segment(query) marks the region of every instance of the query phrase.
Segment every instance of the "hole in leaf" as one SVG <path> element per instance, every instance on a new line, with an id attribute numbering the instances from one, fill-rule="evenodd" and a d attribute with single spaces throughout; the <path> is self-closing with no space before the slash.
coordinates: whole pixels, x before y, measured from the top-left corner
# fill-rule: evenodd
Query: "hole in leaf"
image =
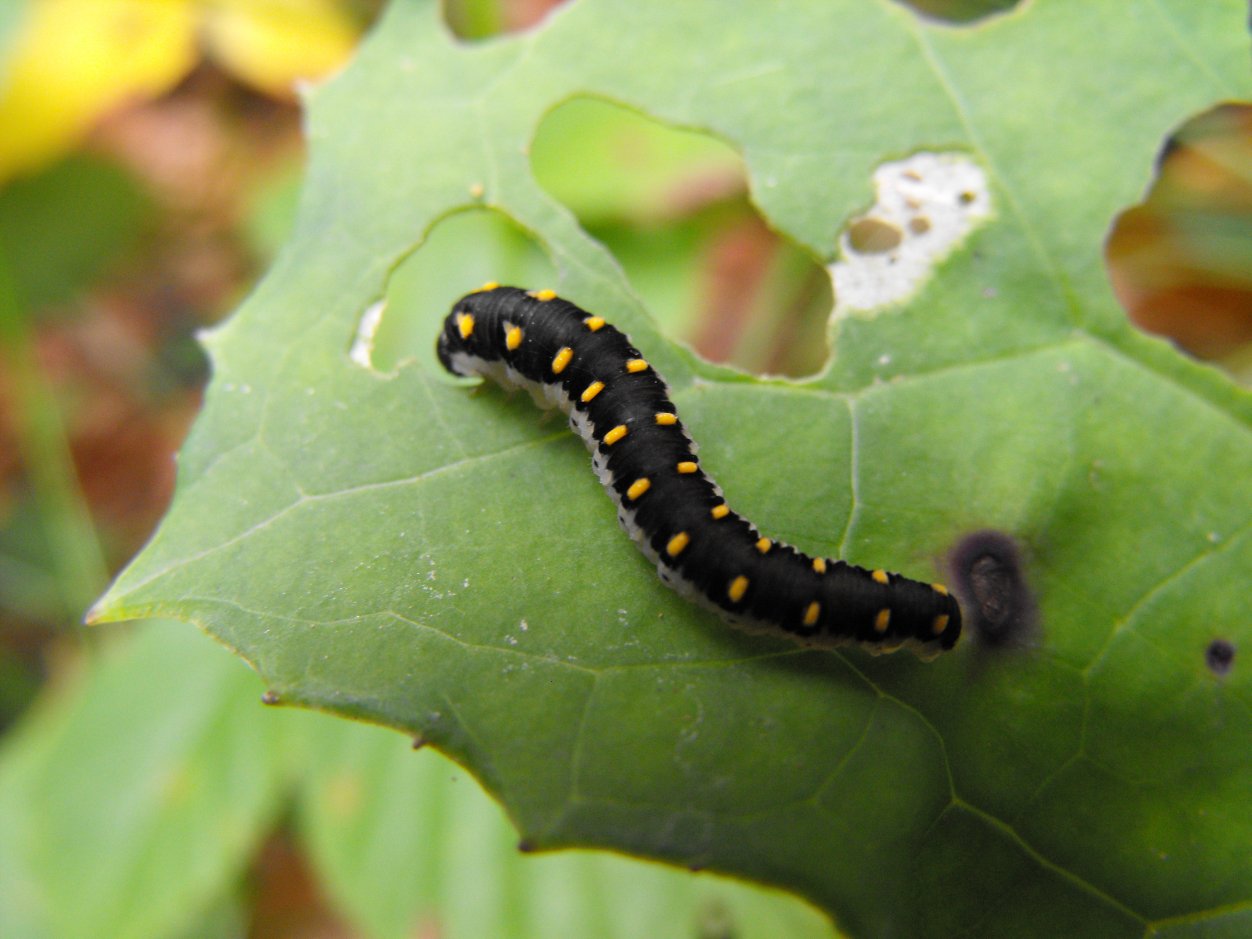
<path id="1" fill-rule="evenodd" d="M 474 41 L 524 31 L 538 26 L 559 7 L 566 5 L 570 0 L 525 0 L 502 3 L 497 0 L 444 0 L 441 7 L 446 26 L 457 38 L 466 41 Z"/>
<path id="2" fill-rule="evenodd" d="M 439 324 L 457 298 L 488 281 L 519 285 L 556 286 L 555 269 L 537 242 L 503 215 L 490 209 L 472 209 L 449 216 L 434 225 L 423 242 L 390 273 L 382 300 L 362 311 L 349 355 L 356 364 L 383 373 L 392 372 L 402 362 L 415 359 L 436 374 L 444 374 L 433 352 Z"/>
<path id="3" fill-rule="evenodd" d="M 581 225 L 613 254 L 665 332 L 693 346 L 706 359 L 731 363 L 750 372 L 801 375 L 819 371 L 827 356 L 825 329 L 833 302 L 828 274 L 808 252 L 772 231 L 748 199 L 743 161 L 731 147 L 707 134 L 673 128 L 637 112 L 597 99 L 583 97 L 568 101 L 548 114 L 539 127 L 531 149 L 532 168 L 542 187 L 574 213 Z"/>
<path id="4" fill-rule="evenodd" d="M 841 258 L 832 266 L 837 316 L 876 312 L 904 301 L 929 279 L 935 268 L 991 215 L 991 197 L 984 171 L 966 155 L 922 152 L 902 160 L 883 163 L 873 173 L 876 203 L 860 218 L 853 221 L 840 238 Z"/>
<path id="5" fill-rule="evenodd" d="M 932 19 L 955 23 L 969 23 L 998 14 L 1003 13 L 1017 6 L 1022 0 L 896 0 L 902 5 L 912 9 L 917 13 Z"/>
<path id="6" fill-rule="evenodd" d="M 1252 341 L 1252 151 L 1252 106 L 1224 105 L 1188 121 L 1167 140 L 1160 157 L 1158 175 L 1145 200 L 1118 216 L 1105 249 L 1111 281 L 1131 320 L 1142 329 L 1168 337 L 1191 354 L 1204 358 L 1235 356 Z"/>

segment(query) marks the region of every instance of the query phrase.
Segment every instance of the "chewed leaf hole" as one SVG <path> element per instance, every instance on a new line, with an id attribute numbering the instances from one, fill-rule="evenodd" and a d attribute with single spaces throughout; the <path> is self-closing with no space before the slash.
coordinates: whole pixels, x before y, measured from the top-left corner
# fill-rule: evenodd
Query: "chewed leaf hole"
<path id="1" fill-rule="evenodd" d="M 461 41 L 475 42 L 529 30 L 542 28 L 545 21 L 562 7 L 568 5 L 571 0 L 541 0 L 537 2 L 485 3 L 474 0 L 445 0 L 439 6 L 447 29 Z"/>
<path id="2" fill-rule="evenodd" d="M 834 285 L 837 317 L 872 312 L 901 303 L 916 292 L 931 276 L 937 266 L 992 214 L 991 196 L 984 171 L 968 157 L 958 154 L 918 153 L 904 160 L 882 164 L 874 173 L 876 203 L 863 215 L 851 223 L 840 238 L 841 257 L 830 269 Z"/>
<path id="3" fill-rule="evenodd" d="M 710 360 L 732 364 L 755 374 L 807 375 L 819 370 L 827 358 L 826 326 L 834 302 L 828 274 L 814 256 L 775 230 L 750 201 L 745 165 L 738 151 L 711 134 L 670 126 L 638 112 L 600 99 L 581 97 L 557 106 L 540 123 L 530 151 L 532 168 L 539 185 L 577 217 L 580 226 L 609 250 L 664 331 Z"/>
<path id="4" fill-rule="evenodd" d="M 1142 330 L 1166 337 L 1198 358 L 1229 360 L 1236 370 L 1252 346 L 1252 239 L 1248 238 L 1252 185 L 1252 106 L 1228 104 L 1212 109 L 1185 122 L 1165 141 L 1159 158 L 1158 175 L 1143 201 L 1127 209 L 1116 219 L 1107 242 L 1106 256 L 1111 282 L 1131 321 Z"/>
<path id="5" fill-rule="evenodd" d="M 902 5 L 910 8 L 924 17 L 953 24 L 970 24 L 1008 11 L 1018 6 L 1022 0 L 895 0 Z"/>
<path id="6" fill-rule="evenodd" d="M 386 375 L 406 361 L 418 361 L 435 374 L 444 374 L 434 358 L 434 342 L 439 322 L 456 299 L 486 281 L 557 287 L 555 269 L 537 242 L 503 215 L 490 209 L 474 209 L 451 215 L 435 224 L 418 247 L 392 270 L 383 288 L 383 297 L 361 311 L 347 350 L 353 364 Z"/>

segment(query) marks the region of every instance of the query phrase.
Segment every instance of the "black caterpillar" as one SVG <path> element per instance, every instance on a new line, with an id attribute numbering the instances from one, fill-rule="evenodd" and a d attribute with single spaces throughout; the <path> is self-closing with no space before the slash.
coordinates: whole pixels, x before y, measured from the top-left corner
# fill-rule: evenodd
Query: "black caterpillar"
<path id="1" fill-rule="evenodd" d="M 785 634 L 806 645 L 833 646 L 856 641 L 875 653 L 907 646 L 925 658 L 954 647 L 961 630 L 960 607 L 945 587 L 802 553 L 790 545 L 763 536 L 756 527 L 728 507 L 718 486 L 703 472 L 663 381 L 621 331 L 547 290 L 529 291 L 490 283 L 458 300 L 446 319 L 436 347 L 441 364 L 456 376 L 485 375 L 506 388 L 525 387 L 541 407 L 560 407 L 591 450 L 596 473 L 618 506 L 618 520 L 658 569 L 661 579 L 688 598 L 718 610 L 734 623 L 753 631 Z"/>

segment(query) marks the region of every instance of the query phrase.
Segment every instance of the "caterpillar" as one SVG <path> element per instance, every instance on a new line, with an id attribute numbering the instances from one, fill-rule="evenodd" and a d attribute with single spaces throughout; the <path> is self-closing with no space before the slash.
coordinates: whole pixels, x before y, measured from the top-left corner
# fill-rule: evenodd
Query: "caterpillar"
<path id="1" fill-rule="evenodd" d="M 906 647 L 926 659 L 954 646 L 961 631 L 961 611 L 955 597 L 942 585 L 921 582 L 879 569 L 868 570 L 839 560 L 811 556 L 767 536 L 728 506 L 718 485 L 704 472 L 663 380 L 621 330 L 547 290 L 532 291 L 490 283 L 458 300 L 444 321 L 435 349 L 442 366 L 457 376 L 485 376 L 507 389 L 526 388 L 541 407 L 562 409 L 591 452 L 594 470 L 618 508 L 618 521 L 656 567 L 662 580 L 688 599 L 719 612 L 737 626 L 754 632 L 781 633 L 805 645 L 830 647 L 856 642 L 875 654 Z"/>

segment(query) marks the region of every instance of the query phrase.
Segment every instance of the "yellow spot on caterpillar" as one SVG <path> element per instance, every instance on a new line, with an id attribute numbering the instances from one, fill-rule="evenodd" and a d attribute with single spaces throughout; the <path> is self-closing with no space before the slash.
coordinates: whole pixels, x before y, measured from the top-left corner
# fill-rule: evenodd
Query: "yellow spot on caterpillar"
<path id="1" fill-rule="evenodd" d="M 607 446 L 611 446 L 626 436 L 628 429 L 626 425 L 618 425 L 604 434 L 603 443 Z"/>
<path id="2" fill-rule="evenodd" d="M 648 369 L 648 364 L 645 359 L 637 358 L 627 360 L 625 367 L 628 373 L 638 373 Z"/>
<path id="3" fill-rule="evenodd" d="M 741 575 L 734 578 L 730 583 L 728 587 L 728 595 L 731 601 L 736 603 L 742 600 L 746 592 L 749 582 L 747 577 Z"/>
<path id="4" fill-rule="evenodd" d="M 655 421 L 657 425 L 664 426 L 669 426 L 674 425 L 677 421 L 677 415 L 670 412 L 657 412 L 655 415 Z"/>
<path id="5" fill-rule="evenodd" d="M 466 313 L 458 313 L 456 317 L 456 321 L 460 335 L 463 340 L 469 339 L 473 331 L 474 325 L 474 318 L 472 314 Z"/>
<path id="6" fill-rule="evenodd" d="M 807 606 L 803 619 L 803 624 L 808 627 L 815 625 L 819 617 L 821 608 L 819 602 L 813 601 Z"/>
<path id="7" fill-rule="evenodd" d="M 569 347 L 563 347 L 555 354 L 552 364 L 552 370 L 553 374 L 559 374 L 566 368 L 573 357 L 573 350 Z"/>
<path id="8" fill-rule="evenodd" d="M 721 519 L 727 516 L 730 511 L 728 507 L 724 502 L 712 508 L 710 513 L 713 519 Z"/>
<path id="9" fill-rule="evenodd" d="M 635 501 L 648 491 L 651 484 L 648 478 L 644 477 L 638 479 L 630 485 L 626 493 L 627 497 L 630 501 Z"/>
<path id="10" fill-rule="evenodd" d="M 762 554 L 768 553 L 774 543 L 767 537 L 761 537 L 755 544 L 756 549 Z"/>
<path id="11" fill-rule="evenodd" d="M 932 625 L 932 632 L 936 635 L 941 635 L 947 627 L 949 620 L 949 614 L 940 614 L 934 618 Z"/>
<path id="12" fill-rule="evenodd" d="M 590 316 L 583 320 L 584 325 L 591 331 L 595 332 L 602 328 L 606 323 L 604 318 L 597 316 Z"/>
<path id="13" fill-rule="evenodd" d="M 594 381 L 589 384 L 580 397 L 581 403 L 588 403 L 594 399 L 605 387 L 603 382 L 598 381 Z"/>
<path id="14" fill-rule="evenodd" d="M 883 608 L 876 615 L 874 623 L 874 628 L 878 633 L 883 633 L 888 629 L 890 618 L 890 608 Z"/>
<path id="15" fill-rule="evenodd" d="M 500 286 L 498 282 L 492 281 L 487 281 L 473 292 L 477 293 L 484 292 L 488 292 L 496 289 Z"/>
<path id="16" fill-rule="evenodd" d="M 549 289 L 542 289 L 528 292 L 528 295 L 541 302 L 547 302 L 557 297 L 556 291 Z"/>
<path id="17" fill-rule="evenodd" d="M 944 585 L 939 583 L 935 583 L 931 586 L 936 592 L 943 596 L 948 596 L 949 594 L 948 588 Z"/>
<path id="18" fill-rule="evenodd" d="M 673 536 L 668 542 L 666 546 L 666 552 L 670 557 L 675 557 L 681 553 L 690 542 L 688 534 L 684 531 Z"/>
<path id="19" fill-rule="evenodd" d="M 677 471 L 681 474 L 692 474 L 698 471 L 698 464 L 693 461 L 682 461 L 677 464 Z"/>
<path id="20" fill-rule="evenodd" d="M 506 350 L 513 351 L 520 347 L 522 341 L 523 333 L 521 328 L 517 326 L 510 326 L 506 333 Z"/>
<path id="21" fill-rule="evenodd" d="M 879 569 L 880 570 L 874 570 L 871 575 L 874 581 L 880 584 L 887 584 L 889 580 L 888 574 L 883 570 Z"/>
<path id="22" fill-rule="evenodd" d="M 813 570 L 820 575 L 826 573 L 827 568 L 826 559 L 819 557 L 813 559 L 812 564 Z"/>

